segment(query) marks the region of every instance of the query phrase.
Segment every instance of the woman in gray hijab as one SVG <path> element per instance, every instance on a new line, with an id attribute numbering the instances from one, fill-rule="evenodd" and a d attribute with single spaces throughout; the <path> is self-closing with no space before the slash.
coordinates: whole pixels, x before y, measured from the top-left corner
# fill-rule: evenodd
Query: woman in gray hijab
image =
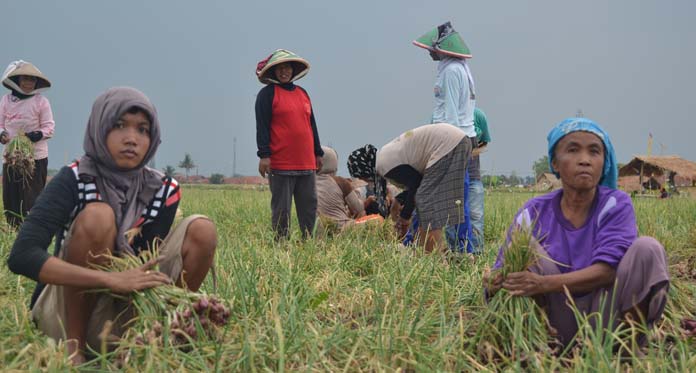
<path id="1" fill-rule="evenodd" d="M 146 166 L 153 157 L 160 143 L 160 129 L 157 112 L 146 96 L 132 87 L 111 88 L 98 97 L 94 103 L 84 138 L 84 154 L 80 160 L 60 170 L 43 191 L 21 228 L 8 259 L 9 270 L 35 280 L 38 284 L 31 302 L 33 318 L 40 330 L 56 340 L 66 339 L 73 363 L 83 363 L 86 345 L 98 349 L 101 343 L 99 335 L 107 319 L 113 322 L 112 334 L 120 336 L 129 313 L 127 304 L 107 294 L 94 294 L 84 290 L 106 288 L 115 293 L 128 293 L 172 282 L 196 291 L 212 266 L 216 243 L 215 225 L 203 215 L 191 215 L 173 228 L 181 191 L 176 180 Z M 122 272 L 107 272 L 91 269 L 90 264 L 104 264 L 105 258 L 99 254 L 127 255 L 150 249 L 159 246 L 159 258 L 134 269 Z M 55 233 L 55 257 L 46 251 Z M 152 269 L 159 263 L 159 272 Z M 165 240 L 156 246 L 156 240 Z"/>

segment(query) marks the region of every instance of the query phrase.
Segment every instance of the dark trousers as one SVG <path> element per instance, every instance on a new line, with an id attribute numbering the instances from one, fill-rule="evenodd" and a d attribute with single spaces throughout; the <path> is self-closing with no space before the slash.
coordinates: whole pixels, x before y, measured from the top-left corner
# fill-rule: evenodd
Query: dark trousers
<path id="1" fill-rule="evenodd" d="M 30 179 L 25 179 L 6 164 L 3 164 L 2 184 L 3 194 L 3 203 L 5 216 L 9 225 L 16 227 L 20 225 L 46 184 L 48 159 L 35 160 L 35 167 L 33 175 Z"/>
<path id="2" fill-rule="evenodd" d="M 281 175 L 271 172 L 269 179 L 269 184 L 272 196 L 271 200 L 272 218 L 272 223 L 277 239 L 285 238 L 289 237 L 289 228 L 292 200 L 294 195 L 295 206 L 303 239 L 312 234 L 314 227 L 316 217 L 317 201 L 315 177 L 314 173 L 299 176 Z"/>

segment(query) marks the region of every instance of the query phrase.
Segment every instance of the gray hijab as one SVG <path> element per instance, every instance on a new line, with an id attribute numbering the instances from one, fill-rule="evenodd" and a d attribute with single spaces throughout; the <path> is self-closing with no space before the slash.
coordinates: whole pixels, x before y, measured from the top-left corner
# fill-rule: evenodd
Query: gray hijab
<path id="1" fill-rule="evenodd" d="M 156 110 L 149 100 L 142 92 L 130 87 L 115 87 L 106 91 L 95 100 L 84 137 L 84 153 L 79 164 L 79 173 L 94 177 L 103 200 L 110 205 L 114 212 L 118 231 L 114 253 L 130 252 L 135 253 L 125 237 L 126 231 L 133 227 L 144 209 L 162 185 L 162 174 L 158 171 L 145 166 L 153 157 L 160 143 L 160 129 Z M 134 169 L 124 170 L 118 168 L 111 156 L 106 143 L 107 135 L 119 118 L 133 107 L 137 107 L 147 113 L 151 122 L 150 133 L 150 146 L 141 164 Z"/>

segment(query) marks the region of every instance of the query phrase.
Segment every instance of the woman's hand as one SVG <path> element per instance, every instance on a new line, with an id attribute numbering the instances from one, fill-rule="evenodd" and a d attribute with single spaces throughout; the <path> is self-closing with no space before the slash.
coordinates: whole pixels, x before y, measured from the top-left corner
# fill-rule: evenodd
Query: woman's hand
<path id="1" fill-rule="evenodd" d="M 261 176 L 264 177 L 271 172 L 271 165 L 270 158 L 261 158 L 259 161 L 258 169 Z"/>
<path id="2" fill-rule="evenodd" d="M 547 282 L 544 278 L 545 277 L 529 271 L 522 272 L 509 273 L 502 283 L 502 287 L 509 291 L 511 295 L 518 296 L 532 296 L 548 292 L 545 287 Z"/>
<path id="3" fill-rule="evenodd" d="M 109 279 L 107 283 L 110 290 L 115 293 L 119 293 L 123 294 L 146 289 L 162 285 L 172 283 L 171 279 L 166 275 L 158 271 L 151 270 L 158 262 L 160 258 L 154 258 L 141 266 L 141 267 L 121 272 L 108 273 Z"/>

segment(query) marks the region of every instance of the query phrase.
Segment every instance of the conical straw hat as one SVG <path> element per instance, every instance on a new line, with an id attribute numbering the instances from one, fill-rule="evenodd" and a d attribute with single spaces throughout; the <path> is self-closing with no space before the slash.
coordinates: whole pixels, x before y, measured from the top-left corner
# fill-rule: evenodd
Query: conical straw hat
<path id="1" fill-rule="evenodd" d="M 18 60 L 9 64 L 2 77 L 2 83 L 6 88 L 30 95 L 42 92 L 51 87 L 51 83 L 43 74 L 39 69 L 29 62 Z M 31 92 L 24 92 L 19 86 L 16 78 L 11 79 L 22 75 L 27 76 L 32 76 L 37 78 L 36 88 Z"/>
<path id="2" fill-rule="evenodd" d="M 278 49 L 268 57 L 257 64 L 256 74 L 260 82 L 266 84 L 275 83 L 279 83 L 275 76 L 272 68 L 280 63 L 291 62 L 293 66 L 293 76 L 290 81 L 293 82 L 303 77 L 308 73 L 310 66 L 307 61 L 293 52 L 283 49 Z"/>
<path id="3" fill-rule="evenodd" d="M 431 30 L 417 39 L 413 41 L 413 44 L 419 47 L 432 51 L 438 52 L 447 55 L 460 58 L 471 58 L 472 55 L 468 47 L 461 36 L 452 27 L 450 22 L 447 22 Z"/>

